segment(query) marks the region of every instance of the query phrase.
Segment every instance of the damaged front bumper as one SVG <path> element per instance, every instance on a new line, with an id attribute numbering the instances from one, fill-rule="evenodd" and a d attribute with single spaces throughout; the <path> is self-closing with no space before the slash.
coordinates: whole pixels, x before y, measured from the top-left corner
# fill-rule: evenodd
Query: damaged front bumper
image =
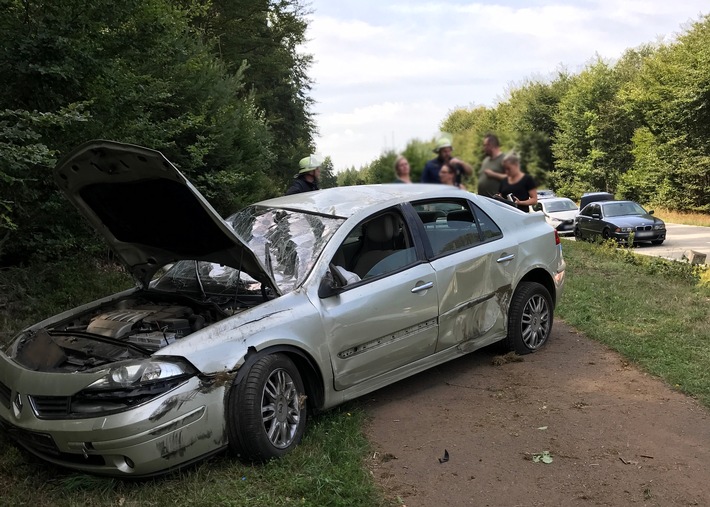
<path id="1" fill-rule="evenodd" d="M 20 445 L 40 458 L 58 465 L 94 474 L 123 477 L 142 477 L 159 474 L 195 461 L 226 447 L 227 437 L 223 410 L 225 385 L 206 386 L 198 377 L 192 377 L 174 389 L 138 406 L 119 413 L 97 417 L 62 419 L 40 418 L 34 398 L 16 386 L 12 379 L 22 378 L 36 383 L 44 374 L 26 370 L 4 357 L 0 357 L 3 372 L 0 376 L 0 426 Z"/>

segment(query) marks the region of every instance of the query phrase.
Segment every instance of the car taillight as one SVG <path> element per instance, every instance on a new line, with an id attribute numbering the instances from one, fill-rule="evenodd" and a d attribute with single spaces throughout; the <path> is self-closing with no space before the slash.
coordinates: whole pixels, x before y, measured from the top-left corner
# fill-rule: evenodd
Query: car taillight
<path id="1" fill-rule="evenodd" d="M 555 238 L 555 244 L 558 245 L 561 243 L 560 237 L 557 230 L 555 228 L 554 232 Z"/>

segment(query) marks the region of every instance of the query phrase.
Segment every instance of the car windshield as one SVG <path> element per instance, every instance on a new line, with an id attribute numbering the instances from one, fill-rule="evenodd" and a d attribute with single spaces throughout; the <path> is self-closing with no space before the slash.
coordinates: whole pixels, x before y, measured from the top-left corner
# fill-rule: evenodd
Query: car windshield
<path id="1" fill-rule="evenodd" d="M 548 213 L 556 212 L 577 210 L 578 209 L 576 205 L 573 201 L 569 200 L 565 200 L 563 201 L 558 201 L 546 203 L 545 206 Z"/>
<path id="2" fill-rule="evenodd" d="M 298 287 L 307 277 L 324 247 L 343 222 L 343 218 L 318 215 L 289 210 L 250 206 L 228 218 L 227 222 L 244 243 L 252 250 L 273 277 L 280 291 L 285 294 Z"/>
<path id="3" fill-rule="evenodd" d="M 616 202 L 607 204 L 603 207 L 604 215 L 608 217 L 631 215 L 642 215 L 647 213 L 639 204 L 632 202 Z"/>
<path id="4" fill-rule="evenodd" d="M 272 276 L 281 292 L 287 294 L 303 282 L 315 263 L 324 246 L 345 219 L 326 217 L 299 212 L 251 206 L 230 217 L 226 220 L 240 238 L 256 255 Z M 202 293 L 206 297 L 214 295 L 257 293 L 261 291 L 261 284 L 245 273 L 235 268 L 210 262 L 183 260 L 173 265 L 150 286 L 158 290 Z"/>

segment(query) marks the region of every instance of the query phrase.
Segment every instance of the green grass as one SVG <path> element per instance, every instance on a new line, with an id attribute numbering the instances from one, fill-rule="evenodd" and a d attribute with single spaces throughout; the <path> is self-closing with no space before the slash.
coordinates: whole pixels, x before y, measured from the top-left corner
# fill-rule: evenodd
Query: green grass
<path id="1" fill-rule="evenodd" d="M 109 479 L 69 472 L 30 457 L 13 446 L 4 435 L 0 434 L 0 505 L 65 506 L 215 506 L 245 507 L 260 506 L 286 507 L 291 506 L 375 507 L 388 505 L 372 481 L 363 460 L 369 453 L 369 445 L 362 432 L 365 415 L 360 409 L 345 406 L 319 416 L 312 420 L 302 444 L 286 457 L 261 466 L 245 466 L 226 452 L 187 469 L 154 479 L 139 481 Z"/>
<path id="2" fill-rule="evenodd" d="M 710 287 L 697 283 L 702 274 L 701 269 L 686 264 L 633 254 L 627 250 L 579 242 L 564 242 L 564 252 L 568 267 L 565 292 L 558 310 L 558 316 L 591 338 L 604 343 L 647 371 L 662 378 L 672 386 L 698 399 L 710 408 L 710 298 Z"/>

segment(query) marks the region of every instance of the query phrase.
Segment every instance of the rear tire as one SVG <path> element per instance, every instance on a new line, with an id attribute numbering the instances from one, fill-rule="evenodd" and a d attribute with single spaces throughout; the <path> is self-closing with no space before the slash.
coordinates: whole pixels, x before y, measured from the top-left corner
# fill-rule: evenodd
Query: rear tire
<path id="1" fill-rule="evenodd" d="M 248 462 L 263 462 L 283 456 L 292 450 L 301 440 L 305 430 L 307 415 L 305 400 L 305 389 L 300 373 L 292 361 L 285 354 L 274 354 L 262 357 L 253 364 L 245 377 L 230 389 L 226 415 L 230 449 L 242 460 Z"/>
<path id="2" fill-rule="evenodd" d="M 511 303 L 508 318 L 508 333 L 506 341 L 507 348 L 514 351 L 520 355 L 531 353 L 540 349 L 548 340 L 553 325 L 553 311 L 552 300 L 548 291 L 543 285 L 535 282 L 521 282 L 514 294 Z"/>

